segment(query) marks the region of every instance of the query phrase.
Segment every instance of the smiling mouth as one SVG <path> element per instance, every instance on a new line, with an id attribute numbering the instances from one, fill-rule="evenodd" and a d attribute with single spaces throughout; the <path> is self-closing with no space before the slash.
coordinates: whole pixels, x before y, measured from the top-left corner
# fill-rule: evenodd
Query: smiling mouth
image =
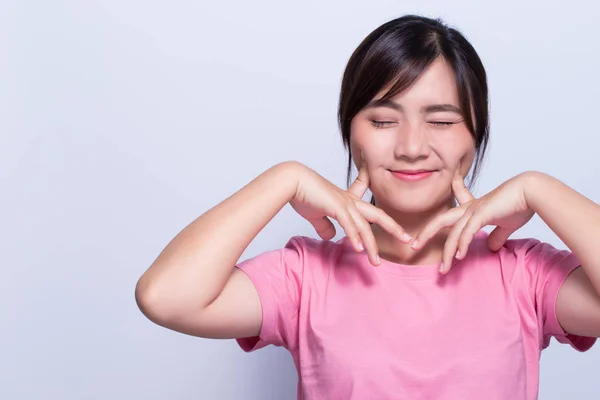
<path id="1" fill-rule="evenodd" d="M 427 178 L 433 174 L 436 170 L 419 169 L 417 170 L 391 170 L 392 175 L 397 178 L 401 180 L 410 182 L 419 181 Z"/>

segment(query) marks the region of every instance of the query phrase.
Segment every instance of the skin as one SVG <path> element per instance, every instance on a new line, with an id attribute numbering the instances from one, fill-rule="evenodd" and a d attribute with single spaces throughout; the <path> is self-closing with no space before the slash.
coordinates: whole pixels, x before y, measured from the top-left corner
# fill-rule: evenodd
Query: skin
<path id="1" fill-rule="evenodd" d="M 568 333 L 596 337 L 600 335 L 600 206 L 553 178 L 539 172 L 526 172 L 505 182 L 493 191 L 477 199 L 465 187 L 464 178 L 472 164 L 475 152 L 472 138 L 462 119 L 462 112 L 441 111 L 439 106 L 459 108 L 453 73 L 443 60 L 436 60 L 412 87 L 394 97 L 392 103 L 365 108 L 352 120 L 351 145 L 360 174 L 348 190 L 341 189 L 299 162 L 285 162 L 270 168 L 238 191 L 197 218 L 174 237 L 138 281 L 135 294 L 139 308 L 149 319 L 162 326 L 190 335 L 213 338 L 251 337 L 259 334 L 262 322 L 262 309 L 258 293 L 247 275 L 235 267 L 243 252 L 265 226 L 288 203 L 314 227 L 318 235 L 326 241 L 337 233 L 331 219 L 336 219 L 357 251 L 365 251 L 372 265 L 378 265 L 381 256 L 393 262 L 416 265 L 442 263 L 441 273 L 449 273 L 454 256 L 465 257 L 474 234 L 484 225 L 498 226 L 490 237 L 489 247 L 493 250 L 500 248 L 508 236 L 537 213 L 582 262 L 582 267 L 568 277 L 558 296 L 557 311 L 560 322 Z M 426 179 L 415 183 L 397 180 L 389 170 L 422 168 L 436 170 Z M 376 196 L 377 208 L 362 199 L 368 188 Z M 372 121 L 388 121 L 383 126 Z"/>
<path id="2" fill-rule="evenodd" d="M 421 76 L 412 87 L 392 98 L 389 104 L 365 108 L 354 117 L 351 126 L 351 146 L 357 165 L 367 168 L 370 189 L 376 198 L 377 206 L 393 218 L 414 238 L 432 218 L 454 207 L 454 195 L 451 188 L 453 179 L 458 175 L 463 177 L 468 173 L 475 156 L 474 140 L 466 125 L 460 108 L 454 75 L 449 65 L 442 59 L 437 59 Z M 373 229 L 381 256 L 391 261 L 406 264 L 431 264 L 439 261 L 444 239 L 444 231 L 434 238 L 427 247 L 418 252 L 412 251 L 408 245 L 399 246 L 390 234 L 375 225 Z M 394 177 L 391 170 L 421 169 L 436 170 L 431 177 L 419 182 L 404 182 Z M 386 88 L 375 97 L 375 103 L 386 92 Z"/>
<path id="3" fill-rule="evenodd" d="M 568 277 L 561 289 L 557 301 L 557 311 L 559 322 L 568 333 L 596 337 L 600 334 L 600 206 L 552 177 L 539 172 L 526 172 L 511 179 L 477 200 L 464 185 L 464 178 L 474 159 L 474 145 L 463 119 L 454 113 L 446 111 L 423 112 L 435 105 L 448 104 L 458 107 L 458 96 L 452 70 L 442 59 L 437 59 L 410 89 L 394 97 L 393 104 L 367 108 L 358 114 L 352 122 L 351 144 L 354 154 L 361 154 L 356 163 L 362 170 L 362 179 L 374 195 L 378 206 L 397 221 L 414 239 L 408 244 L 399 243 L 386 231 L 374 225 L 373 230 L 379 254 L 392 261 L 408 264 L 429 264 L 441 261 L 440 273 L 449 273 L 454 258 L 461 259 L 467 255 L 469 245 L 478 231 L 488 225 L 495 226 L 488 243 L 490 250 L 498 251 L 511 234 L 528 222 L 536 212 L 578 258 L 583 265 Z M 437 171 L 423 181 L 405 182 L 394 178 L 391 170 L 425 169 Z M 458 200 L 459 206 L 454 208 L 454 198 Z"/>

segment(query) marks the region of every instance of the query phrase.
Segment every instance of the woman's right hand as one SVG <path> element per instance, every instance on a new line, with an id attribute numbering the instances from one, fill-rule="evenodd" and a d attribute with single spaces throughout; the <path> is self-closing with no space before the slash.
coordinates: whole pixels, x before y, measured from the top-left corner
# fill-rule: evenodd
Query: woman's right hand
<path id="1" fill-rule="evenodd" d="M 377 244 L 369 222 L 377 224 L 404 243 L 409 243 L 412 239 L 397 222 L 381 209 L 361 199 L 369 188 L 369 178 L 366 163 L 361 161 L 357 178 L 347 190 L 340 189 L 313 170 L 299 163 L 296 193 L 290 204 L 293 208 L 315 228 L 318 235 L 325 240 L 331 240 L 336 234 L 336 229 L 329 218 L 335 219 L 344 230 L 356 251 L 367 251 L 371 264 L 376 266 L 380 264 Z"/>

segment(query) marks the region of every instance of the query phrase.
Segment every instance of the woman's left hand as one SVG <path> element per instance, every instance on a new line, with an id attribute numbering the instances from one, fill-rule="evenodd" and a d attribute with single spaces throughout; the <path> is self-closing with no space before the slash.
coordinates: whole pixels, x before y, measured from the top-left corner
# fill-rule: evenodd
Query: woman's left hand
<path id="1" fill-rule="evenodd" d="M 466 186 L 463 177 L 457 173 L 452 183 L 452 190 L 460 205 L 432 219 L 419 233 L 410 246 L 417 251 L 443 228 L 451 227 L 444 247 L 440 272 L 447 273 L 451 268 L 453 258 L 461 259 L 465 257 L 469 246 L 475 235 L 485 226 L 492 225 L 497 227 L 491 232 L 488 241 L 488 246 L 493 251 L 498 251 L 504 244 L 511 234 L 524 225 L 533 217 L 534 213 L 526 202 L 524 191 L 527 173 L 523 173 L 510 179 L 489 193 L 480 198 L 475 198 Z"/>

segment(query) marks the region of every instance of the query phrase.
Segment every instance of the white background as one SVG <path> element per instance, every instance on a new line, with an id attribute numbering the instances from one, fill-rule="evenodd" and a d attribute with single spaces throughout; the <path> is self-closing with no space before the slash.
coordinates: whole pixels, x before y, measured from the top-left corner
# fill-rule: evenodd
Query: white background
<path id="1" fill-rule="evenodd" d="M 192 1 L 3 1 L 0 5 L 0 241 L 0 399 L 295 399 L 297 377 L 290 357 L 283 349 L 270 347 L 248 356 L 234 342 L 193 338 L 154 325 L 139 312 L 134 301 L 135 282 L 171 238 L 188 223 L 277 162 L 292 159 L 304 162 L 338 185 L 344 186 L 346 160 L 336 122 L 336 109 L 342 72 L 351 52 L 367 34 L 386 21 L 409 12 L 441 18 L 460 29 L 477 49 L 489 73 L 492 131 L 490 152 L 475 194 L 483 194 L 522 171 L 534 169 L 553 175 L 600 203 L 598 94 L 600 90 L 597 24 L 598 6 L 591 2 L 506 1 L 500 2 L 347 1 L 305 1 L 300 5 L 280 1 L 224 2 Z M 590 399 L 599 397 L 600 349 L 581 354 L 555 342 L 542 356 L 541 400 Z M 243 258 L 283 245 L 292 234 L 315 236 L 310 226 L 287 206 L 248 248 Z M 516 235 L 531 236 L 563 246 L 537 217 Z"/>

